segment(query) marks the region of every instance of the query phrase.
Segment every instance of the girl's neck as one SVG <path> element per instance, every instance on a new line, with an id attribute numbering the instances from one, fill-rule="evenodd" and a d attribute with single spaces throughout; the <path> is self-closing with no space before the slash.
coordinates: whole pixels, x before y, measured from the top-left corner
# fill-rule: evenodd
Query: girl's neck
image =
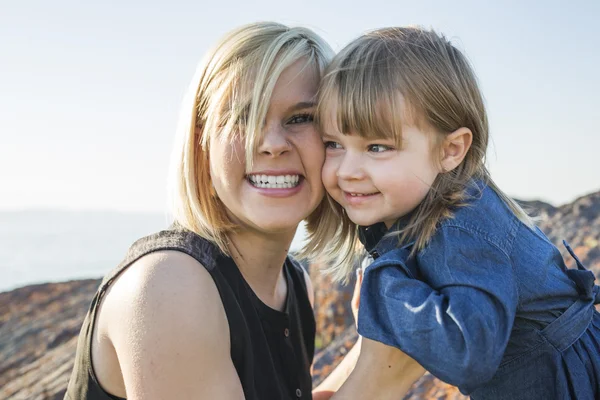
<path id="1" fill-rule="evenodd" d="M 285 276 L 283 272 L 283 266 L 295 233 L 294 231 L 272 235 L 266 235 L 251 231 L 239 231 L 230 234 L 228 238 L 230 254 L 244 278 L 258 297 L 266 304 L 275 309 L 282 309 L 287 295 L 287 289 Z"/>

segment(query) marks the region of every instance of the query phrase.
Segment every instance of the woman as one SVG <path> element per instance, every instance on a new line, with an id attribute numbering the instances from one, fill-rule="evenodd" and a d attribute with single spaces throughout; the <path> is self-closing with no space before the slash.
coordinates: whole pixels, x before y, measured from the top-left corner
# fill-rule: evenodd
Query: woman
<path id="1" fill-rule="evenodd" d="M 106 277 L 93 300 L 79 338 L 75 365 L 65 398 L 70 399 L 311 399 L 310 367 L 314 350 L 315 325 L 311 307 L 312 289 L 307 275 L 287 254 L 298 224 L 306 218 L 310 241 L 318 229 L 336 229 L 336 220 L 324 201 L 320 170 L 324 160 L 323 142 L 312 120 L 320 77 L 333 52 L 324 41 L 308 29 L 287 27 L 276 23 L 259 23 L 242 27 L 228 34 L 207 56 L 200 65 L 185 106 L 180 139 L 175 148 L 172 192 L 174 227 L 139 240 L 130 249 L 121 265 Z M 316 242 L 307 247 L 318 254 L 326 244 Z"/>

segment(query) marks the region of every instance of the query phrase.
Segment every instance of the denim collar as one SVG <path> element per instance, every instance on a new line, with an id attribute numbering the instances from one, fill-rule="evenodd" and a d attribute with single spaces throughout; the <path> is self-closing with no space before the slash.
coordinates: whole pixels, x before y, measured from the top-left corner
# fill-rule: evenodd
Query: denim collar
<path id="1" fill-rule="evenodd" d="M 384 254 L 396 248 L 403 248 L 408 247 L 414 244 L 414 240 L 409 241 L 408 243 L 400 244 L 398 235 L 392 235 L 386 236 L 388 233 L 401 230 L 408 222 L 410 218 L 410 214 L 409 214 L 400 218 L 388 229 L 383 222 L 368 226 L 359 226 L 358 231 L 359 235 L 359 239 L 365 248 L 366 251 L 375 259 Z"/>
<path id="2" fill-rule="evenodd" d="M 384 223 L 382 222 L 369 226 L 359 226 L 358 230 L 359 238 L 366 250 L 373 258 L 377 258 L 382 255 L 396 248 L 407 248 L 415 244 L 415 240 L 411 239 L 405 243 L 400 243 L 398 235 L 394 235 L 386 236 L 388 233 L 401 230 L 406 226 L 416 209 L 404 216 L 399 218 L 390 229 L 387 229 Z M 478 178 L 473 178 L 466 186 L 467 196 L 473 198 L 477 198 L 481 197 L 486 186 L 485 180 Z"/>

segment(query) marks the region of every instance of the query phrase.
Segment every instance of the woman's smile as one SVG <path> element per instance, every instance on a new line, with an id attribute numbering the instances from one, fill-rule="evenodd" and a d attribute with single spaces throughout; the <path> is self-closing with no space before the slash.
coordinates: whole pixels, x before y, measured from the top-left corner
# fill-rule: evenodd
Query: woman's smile
<path id="1" fill-rule="evenodd" d="M 250 186 L 260 194 L 264 196 L 279 198 L 289 197 L 299 193 L 302 189 L 305 181 L 303 176 L 295 171 L 283 171 L 279 172 L 269 171 L 262 171 L 264 172 L 248 174 L 246 179 Z"/>

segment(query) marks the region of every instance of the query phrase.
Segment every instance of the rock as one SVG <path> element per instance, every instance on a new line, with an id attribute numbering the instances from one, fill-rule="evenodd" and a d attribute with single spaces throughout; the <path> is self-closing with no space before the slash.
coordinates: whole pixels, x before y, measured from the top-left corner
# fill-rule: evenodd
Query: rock
<path id="1" fill-rule="evenodd" d="M 100 280 L 84 280 L 28 286 L 0 294 L 0 399 L 26 399 L 31 400 L 62 399 L 71 372 L 79 329 Z M 315 291 L 315 309 L 317 325 L 317 351 L 314 362 L 314 384 L 318 384 L 339 362 L 355 342 L 357 336 L 349 306 L 354 284 L 353 280 L 347 285 L 336 284 L 320 273 L 318 264 L 310 267 L 310 273 Z M 561 243 L 563 239 L 568 241 L 584 264 L 600 277 L 600 191 L 580 198 L 569 204 L 557 208 L 542 202 L 520 202 L 539 218 L 538 225 L 562 251 L 569 267 L 574 267 L 573 262 Z M 404 400 L 424 399 L 453 400 L 466 399 L 457 389 L 438 380 L 427 373 L 413 387 Z"/>
<path id="2" fill-rule="evenodd" d="M 91 300 L 101 280 L 83 280 L 60 283 L 33 285 L 0 294 L 0 399 L 25 399 L 29 400 L 62 399 L 72 368 L 76 346 L 77 336 Z"/>

